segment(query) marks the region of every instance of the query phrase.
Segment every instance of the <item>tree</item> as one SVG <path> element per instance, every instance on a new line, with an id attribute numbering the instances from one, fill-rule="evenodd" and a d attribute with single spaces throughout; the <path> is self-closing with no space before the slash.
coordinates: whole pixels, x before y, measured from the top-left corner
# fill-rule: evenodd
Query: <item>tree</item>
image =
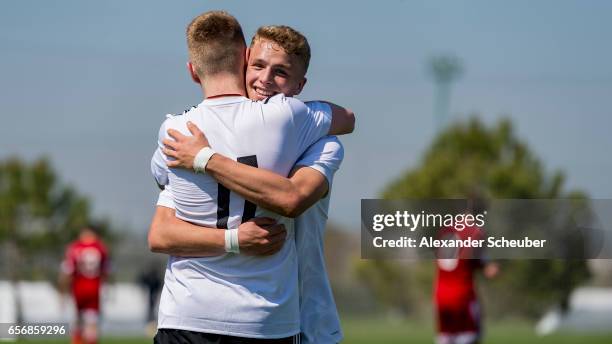
<path id="1" fill-rule="evenodd" d="M 76 237 L 81 227 L 89 223 L 91 219 L 88 200 L 71 187 L 61 184 L 49 163 L 46 159 L 40 159 L 29 164 L 17 158 L 10 158 L 0 163 L 0 244 L 2 248 L 5 273 L 15 285 L 20 279 L 42 279 L 55 280 L 65 245 Z M 108 235 L 106 223 L 99 223 Z M 17 307 L 19 317 L 20 306 L 18 302 Z"/>
<path id="2" fill-rule="evenodd" d="M 564 178 L 562 172 L 546 173 L 540 160 L 535 157 L 526 144 L 518 139 L 514 133 L 510 121 L 502 120 L 493 127 L 487 127 L 475 117 L 464 123 L 458 123 L 439 134 L 425 154 L 419 166 L 405 173 L 395 181 L 389 184 L 383 193 L 383 197 L 389 199 L 412 198 L 466 198 L 474 190 L 478 190 L 489 198 L 504 198 L 523 199 L 585 197 L 581 192 L 563 192 L 563 184 Z M 505 296 L 496 298 L 499 303 L 498 307 L 507 313 L 512 312 L 534 316 L 545 307 L 554 303 L 566 305 L 569 294 L 574 287 L 589 277 L 585 260 L 516 260 L 505 262 L 503 275 L 491 285 L 490 292 Z M 389 279 L 383 284 L 388 289 L 393 290 L 388 284 L 397 283 Z M 422 284 L 411 286 L 418 289 L 431 290 Z M 432 270 L 431 265 L 421 265 L 421 269 Z M 388 260 L 374 264 L 397 264 Z M 416 274 L 427 274 L 417 269 Z M 400 279 L 400 283 L 405 283 L 405 279 Z M 431 277 L 426 283 L 431 283 Z"/>

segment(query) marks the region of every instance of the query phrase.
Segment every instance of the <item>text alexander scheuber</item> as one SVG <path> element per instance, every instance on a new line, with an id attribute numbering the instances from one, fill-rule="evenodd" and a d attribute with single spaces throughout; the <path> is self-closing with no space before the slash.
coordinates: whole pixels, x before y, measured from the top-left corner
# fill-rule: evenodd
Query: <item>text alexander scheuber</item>
<path id="1" fill-rule="evenodd" d="M 394 214 L 375 214 L 372 218 L 372 230 L 376 232 L 380 232 L 388 228 L 401 229 L 406 229 L 412 232 L 419 228 L 453 228 L 459 232 L 469 227 L 476 227 L 481 228 L 485 226 L 486 211 L 479 214 L 433 214 L 422 211 L 419 213 L 411 213 L 397 210 Z M 435 239 L 426 236 L 422 237 L 417 246 L 417 239 L 403 236 L 398 239 L 385 239 L 381 236 L 375 236 L 372 243 L 374 247 L 379 248 L 389 247 L 392 248 L 406 248 L 425 247 L 429 248 L 448 247 L 484 247 L 486 241 L 487 247 L 543 247 L 547 240 L 532 240 L 527 237 L 520 240 L 491 237 L 484 239 L 473 239 L 469 238 L 464 240 L 452 239 L 447 240 Z"/>

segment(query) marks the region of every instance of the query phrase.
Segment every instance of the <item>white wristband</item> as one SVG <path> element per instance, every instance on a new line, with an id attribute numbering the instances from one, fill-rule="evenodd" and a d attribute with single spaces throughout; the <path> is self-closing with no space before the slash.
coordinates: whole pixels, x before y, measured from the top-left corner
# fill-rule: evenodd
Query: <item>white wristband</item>
<path id="1" fill-rule="evenodd" d="M 193 166 L 194 171 L 197 173 L 205 173 L 205 169 L 207 164 L 210 159 L 216 152 L 209 147 L 203 147 L 197 154 L 194 159 Z"/>
<path id="2" fill-rule="evenodd" d="M 239 247 L 238 232 L 238 228 L 233 228 L 235 229 L 229 229 L 225 231 L 225 251 L 229 253 L 236 253 L 236 254 L 240 253 Z"/>

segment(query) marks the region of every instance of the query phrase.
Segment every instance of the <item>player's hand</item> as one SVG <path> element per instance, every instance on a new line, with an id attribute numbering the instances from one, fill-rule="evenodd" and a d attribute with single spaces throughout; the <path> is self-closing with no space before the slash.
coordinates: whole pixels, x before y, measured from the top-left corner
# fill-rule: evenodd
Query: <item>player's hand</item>
<path id="1" fill-rule="evenodd" d="M 260 217 L 262 218 L 255 218 L 243 223 L 239 227 L 238 233 L 239 245 L 241 254 L 260 256 L 265 255 L 271 255 L 276 253 L 283 247 L 287 233 L 284 224 L 277 224 L 275 220 L 270 218 Z"/>
<path id="2" fill-rule="evenodd" d="M 168 135 L 174 140 L 166 139 L 162 141 L 165 147 L 163 149 L 163 153 L 176 160 L 168 160 L 167 163 L 168 167 L 181 167 L 192 170 L 195 157 L 202 148 L 209 146 L 209 142 L 204 134 L 196 125 L 191 122 L 187 122 L 187 126 L 192 135 L 193 136 L 187 136 L 182 134 L 178 131 L 173 129 L 168 129 Z"/>

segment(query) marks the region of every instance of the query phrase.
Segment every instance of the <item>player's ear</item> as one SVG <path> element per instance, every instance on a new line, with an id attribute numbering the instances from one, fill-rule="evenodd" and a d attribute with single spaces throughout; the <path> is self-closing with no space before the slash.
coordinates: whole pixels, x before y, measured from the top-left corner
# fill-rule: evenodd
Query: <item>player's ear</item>
<path id="1" fill-rule="evenodd" d="M 192 79 L 195 83 L 201 84 L 201 83 L 200 79 L 195 70 L 195 68 L 191 62 L 188 62 L 187 65 L 188 70 L 190 75 Z"/>
<path id="2" fill-rule="evenodd" d="M 246 57 L 245 61 L 245 65 L 248 66 L 248 63 L 251 51 L 250 47 L 248 47 L 246 48 L 245 59 Z"/>
<path id="3" fill-rule="evenodd" d="M 307 82 L 307 78 L 305 77 L 303 77 L 303 80 L 298 84 L 297 89 L 295 95 L 299 95 L 303 89 L 305 85 Z"/>

